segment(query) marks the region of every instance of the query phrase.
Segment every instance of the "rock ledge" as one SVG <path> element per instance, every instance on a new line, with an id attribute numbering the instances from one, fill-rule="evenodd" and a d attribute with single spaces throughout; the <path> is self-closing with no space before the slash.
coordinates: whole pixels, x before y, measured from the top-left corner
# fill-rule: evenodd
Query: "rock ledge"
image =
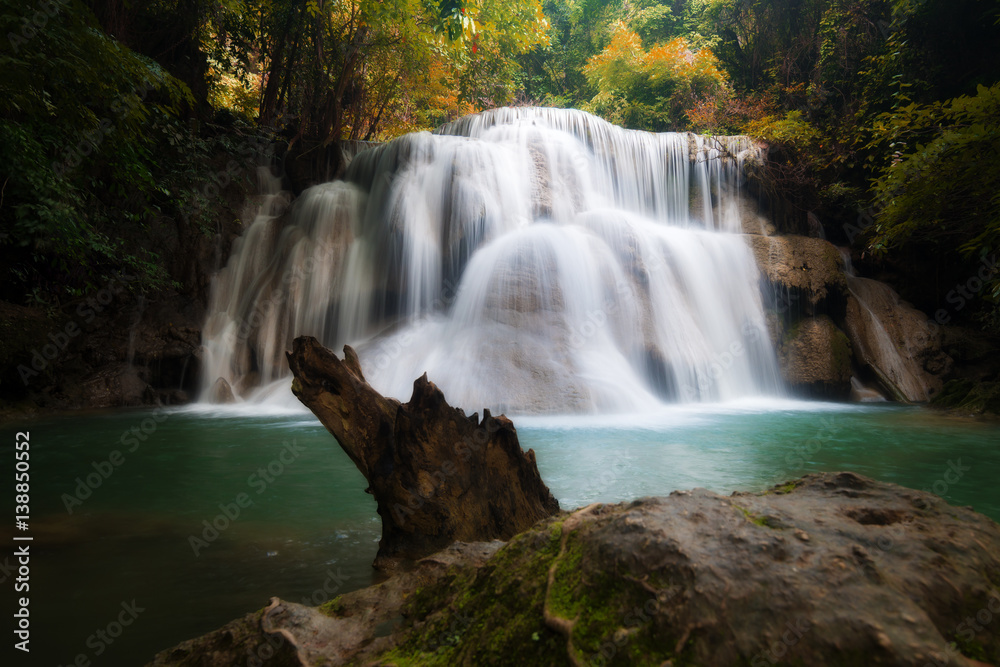
<path id="1" fill-rule="evenodd" d="M 289 665 L 476 665 L 485 664 L 608 665 L 769 665 L 778 663 L 820 665 L 953 665 L 969 667 L 1000 663 L 1000 526 L 970 509 L 951 506 L 936 496 L 848 473 L 821 473 L 807 476 L 760 494 L 738 493 L 725 497 L 700 488 L 616 505 L 595 505 L 545 519 L 498 549 L 496 544 L 455 545 L 379 585 L 344 595 L 317 609 L 274 600 L 271 606 L 208 635 L 159 654 L 152 665 L 229 665 L 261 650 L 282 651 Z"/>

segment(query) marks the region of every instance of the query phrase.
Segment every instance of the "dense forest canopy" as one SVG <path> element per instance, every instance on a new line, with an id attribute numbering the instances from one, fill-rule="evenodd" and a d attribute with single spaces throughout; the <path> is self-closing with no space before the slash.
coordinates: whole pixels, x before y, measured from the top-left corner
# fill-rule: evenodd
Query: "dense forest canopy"
<path id="1" fill-rule="evenodd" d="M 582 108 L 631 129 L 751 134 L 770 147 L 762 181 L 800 215 L 817 214 L 832 241 L 847 244 L 904 277 L 933 271 L 943 283 L 994 255 L 1000 242 L 1000 5 L 996 0 L 368 0 L 155 0 L 143 3 L 124 0 L 0 0 L 0 225 L 0 254 L 4 271 L 0 300 L 58 308 L 116 276 L 128 275 L 130 289 L 144 293 L 170 288 L 176 281 L 151 239 L 158 233 L 207 234 L 216 227 L 199 184 L 216 155 L 229 154 L 253 161 L 262 147 L 278 140 L 287 147 L 335 144 L 343 140 L 383 140 L 498 105 L 533 104 Z M 1000 283 L 995 274 L 974 312 L 987 327 L 997 327 Z"/>

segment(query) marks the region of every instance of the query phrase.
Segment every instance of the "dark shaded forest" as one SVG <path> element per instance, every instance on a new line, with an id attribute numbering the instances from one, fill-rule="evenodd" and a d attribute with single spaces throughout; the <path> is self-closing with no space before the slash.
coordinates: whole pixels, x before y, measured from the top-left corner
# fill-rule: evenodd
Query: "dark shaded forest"
<path id="1" fill-rule="evenodd" d="M 187 279 L 168 249 L 190 247 L 176 239 L 210 238 L 225 224 L 214 201 L 230 182 L 241 178 L 252 189 L 253 165 L 275 152 L 291 172 L 322 180 L 337 175 L 340 141 L 381 141 L 495 106 L 527 104 L 582 108 L 628 129 L 752 135 L 769 148 L 757 179 L 772 198 L 784 202 L 783 225 L 791 231 L 818 225 L 832 242 L 852 246 L 857 265 L 894 283 L 905 297 L 931 313 L 993 257 L 1000 239 L 1000 4 L 992 0 L 553 0 L 221 1 L 40 0 L 35 2 L 0 1 L 0 257 L 3 274 L 0 301 L 58 311 L 117 278 L 135 296 L 185 288 Z M 994 271 L 956 316 L 987 331 L 1000 327 L 1000 279 Z"/>

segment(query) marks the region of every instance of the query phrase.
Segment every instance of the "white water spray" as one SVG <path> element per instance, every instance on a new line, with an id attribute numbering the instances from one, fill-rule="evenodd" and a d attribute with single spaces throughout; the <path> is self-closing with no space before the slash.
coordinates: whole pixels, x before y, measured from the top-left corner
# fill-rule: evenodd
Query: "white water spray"
<path id="1" fill-rule="evenodd" d="M 306 190 L 286 220 L 268 211 L 254 222 L 216 282 L 205 332 L 204 389 L 226 379 L 240 400 L 287 400 L 289 380 L 284 353 L 296 335 L 313 335 L 335 350 L 347 342 L 357 348 L 366 377 L 380 391 L 406 401 L 414 379 L 426 372 L 452 403 L 474 411 L 484 407 L 512 413 L 627 412 L 652 410 L 666 402 L 716 401 L 779 393 L 780 383 L 761 305 L 758 269 L 742 238 L 736 197 L 742 175 L 741 158 L 752 146 L 746 138 L 628 132 L 580 111 L 518 108 L 497 110 L 465 118 L 436 131 L 409 135 L 356 156 L 344 180 Z"/>

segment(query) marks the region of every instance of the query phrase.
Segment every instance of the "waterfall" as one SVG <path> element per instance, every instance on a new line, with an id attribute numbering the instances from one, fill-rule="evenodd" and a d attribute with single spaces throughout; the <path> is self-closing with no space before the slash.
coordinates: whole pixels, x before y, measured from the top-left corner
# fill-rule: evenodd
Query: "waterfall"
<path id="1" fill-rule="evenodd" d="M 357 349 L 367 379 L 381 392 L 406 401 L 414 379 L 426 372 L 454 405 L 518 413 L 648 411 L 668 402 L 718 401 L 780 392 L 780 382 L 761 303 L 758 270 L 742 236 L 737 202 L 743 159 L 754 148 L 747 138 L 627 131 L 578 110 L 504 108 L 464 118 L 430 133 L 414 133 L 356 155 L 343 180 L 309 188 L 285 216 L 265 209 L 251 225 L 216 280 L 204 334 L 203 389 L 225 379 L 239 400 L 284 400 L 291 396 L 284 352 L 296 335 L 313 335 L 335 350 L 347 342 Z"/>

